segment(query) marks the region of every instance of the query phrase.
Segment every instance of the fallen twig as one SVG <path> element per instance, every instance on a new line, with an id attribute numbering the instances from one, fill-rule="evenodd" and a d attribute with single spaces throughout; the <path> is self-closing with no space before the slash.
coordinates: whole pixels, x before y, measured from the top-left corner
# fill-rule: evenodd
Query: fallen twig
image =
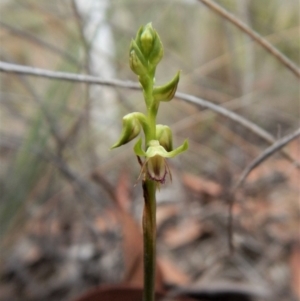
<path id="1" fill-rule="evenodd" d="M 290 134 L 285 136 L 277 141 L 266 149 L 247 166 L 244 170 L 236 183 L 233 187 L 230 195 L 229 202 L 229 209 L 228 222 L 229 226 L 228 237 L 230 249 L 231 253 L 234 249 L 233 242 L 232 236 L 233 238 L 233 215 L 232 211 L 235 200 L 235 193 L 237 189 L 241 186 L 247 177 L 250 173 L 252 171 L 272 155 L 278 151 L 287 144 L 294 139 L 300 136 L 300 127 L 297 130 Z"/>
<path id="2" fill-rule="evenodd" d="M 71 73 L 53 71 L 39 68 L 9 63 L 0 61 L 0 72 L 4 72 L 11 73 L 41 77 L 52 79 L 57 79 L 75 82 L 94 84 L 138 90 L 140 87 L 137 83 L 130 81 L 124 81 L 116 79 L 104 79 L 94 76 Z M 266 131 L 254 123 L 239 115 L 234 112 L 227 109 L 226 108 L 195 96 L 189 94 L 177 92 L 175 95 L 176 98 L 186 101 L 211 110 L 228 118 L 242 125 L 266 141 L 271 144 L 276 141 L 274 137 Z M 300 164 L 293 159 L 288 153 L 283 151 L 284 156 L 290 161 L 294 163 L 300 169 Z"/>
<path id="3" fill-rule="evenodd" d="M 200 1 L 211 9 L 218 14 L 233 24 L 240 29 L 254 40 L 269 52 L 273 56 L 277 58 L 277 60 L 281 62 L 287 68 L 291 71 L 300 79 L 300 68 L 292 61 L 276 48 L 264 38 L 240 20 L 223 8 L 217 4 L 213 1 L 209 0 L 197 0 Z"/>

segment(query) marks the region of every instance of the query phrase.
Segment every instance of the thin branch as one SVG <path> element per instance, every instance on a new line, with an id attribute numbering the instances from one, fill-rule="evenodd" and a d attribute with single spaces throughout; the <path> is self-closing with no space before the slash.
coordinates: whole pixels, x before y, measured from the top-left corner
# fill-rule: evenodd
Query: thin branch
<path id="1" fill-rule="evenodd" d="M 189 72 L 188 76 L 194 74 L 198 74 L 204 76 L 220 68 L 226 64 L 230 63 L 233 58 L 228 51 L 206 62 L 200 66 L 196 68 L 194 68 L 192 72 Z M 299 35 L 299 25 L 291 28 L 265 36 L 263 37 L 270 42 L 277 43 L 281 42 L 282 40 L 286 41 L 286 37 L 292 38 Z M 251 46 L 256 42 L 251 39 L 248 43 L 240 44 L 234 48 L 234 52 L 237 53 L 244 50 L 246 46 L 247 47 Z"/>
<path id="2" fill-rule="evenodd" d="M 89 72 L 90 74 L 90 60 L 89 56 L 90 48 L 90 44 L 87 40 L 84 33 L 84 20 L 83 20 L 79 11 L 78 5 L 76 1 L 77 0 L 72 0 L 71 4 L 73 9 L 74 15 L 77 25 L 80 36 L 81 41 L 84 48 L 85 56 L 85 68 L 88 74 Z"/>
<path id="3" fill-rule="evenodd" d="M 118 205 L 118 202 L 115 191 L 115 187 L 100 173 L 100 170 L 94 170 L 96 171 L 92 171 L 90 175 L 90 178 L 101 187 L 103 187 L 109 195 L 116 205 Z"/>
<path id="4" fill-rule="evenodd" d="M 93 84 L 116 87 L 134 89 L 138 90 L 140 88 L 139 84 L 129 81 L 116 80 L 114 79 L 106 80 L 99 77 L 87 75 L 55 71 L 32 67 L 21 65 L 8 63 L 6 62 L 0 61 L 0 72 L 15 73 L 17 74 L 28 75 L 47 78 L 50 79 L 63 80 L 67 81 L 84 83 Z"/>
<path id="5" fill-rule="evenodd" d="M 285 136 L 282 138 L 276 141 L 276 142 L 266 149 L 249 164 L 244 170 L 238 180 L 233 189 L 234 193 L 243 183 L 247 177 L 250 173 L 252 171 L 272 155 L 283 147 L 291 141 L 299 136 L 300 136 L 300 128 L 297 129 L 297 130 L 290 134 Z"/>
<path id="6" fill-rule="evenodd" d="M 41 77 L 52 79 L 64 80 L 68 81 L 101 85 L 114 87 L 118 87 L 137 90 L 141 88 L 137 83 L 130 81 L 125 81 L 114 79 L 104 79 L 94 76 L 54 71 L 9 63 L 0 61 L 0 72 L 4 72 L 11 73 Z M 195 96 L 178 92 L 175 95 L 176 98 L 192 103 L 220 114 L 240 124 L 260 137 L 272 145 L 276 141 L 274 137 L 266 131 L 254 123 L 226 108 Z M 300 169 L 300 164 L 293 159 L 286 151 L 282 151 L 283 155 L 290 161 L 294 163 Z"/>
<path id="7" fill-rule="evenodd" d="M 240 29 L 254 40 L 264 48 L 279 61 L 284 65 L 291 71 L 300 79 L 300 68 L 292 61 L 281 52 L 265 39 L 260 35 L 232 14 L 214 2 L 210 0 L 198 0 L 207 6 L 215 12 L 233 24 Z"/>
<path id="8" fill-rule="evenodd" d="M 276 142 L 275 138 L 269 133 L 254 123 L 239 115 L 229 110 L 224 107 L 199 98 L 192 95 L 177 92 L 175 96 L 180 99 L 200 106 L 204 108 L 211 109 L 211 110 L 220 114 L 240 124 L 258 136 L 264 139 L 268 143 L 272 144 Z M 291 157 L 290 154 L 285 151 L 281 151 L 284 157 L 295 164 L 300 169 L 300 163 Z"/>
<path id="9" fill-rule="evenodd" d="M 84 30 L 85 22 L 80 12 L 78 5 L 77 0 L 72 0 L 71 3 L 75 20 L 77 25 L 80 38 L 81 45 L 84 51 L 84 58 L 83 56 L 84 64 L 84 74 L 93 74 L 91 68 L 91 44 L 86 37 Z M 91 92 L 90 85 L 85 85 L 84 90 L 85 104 L 81 116 L 78 120 L 77 124 L 74 125 L 78 127 L 78 129 L 81 124 L 85 127 L 85 131 L 87 136 L 87 142 L 92 146 L 94 140 L 92 139 L 91 130 L 91 111 L 92 113 L 91 104 Z M 97 156 L 94 147 L 89 147 L 90 154 L 89 157 L 92 163 L 97 161 Z"/>
<path id="10" fill-rule="evenodd" d="M 25 31 L 12 26 L 2 21 L 0 21 L 0 26 L 8 31 L 13 34 L 29 41 L 35 44 L 45 48 L 65 58 L 70 62 L 73 64 L 78 65 L 78 63 L 77 59 L 68 53 L 61 49 L 37 37 L 28 32 Z"/>
<path id="11" fill-rule="evenodd" d="M 42 159 L 46 162 L 50 163 L 57 168 L 66 179 L 69 180 L 72 185 L 77 188 L 81 191 L 88 197 L 97 204 L 102 205 L 100 201 L 99 195 L 91 185 L 89 181 L 77 174 L 75 170 L 71 169 L 71 167 L 66 162 L 56 155 L 45 150 L 39 149 L 33 146 L 29 150 L 29 152 L 38 157 Z M 15 150 L 19 150 L 21 143 L 18 138 L 13 141 L 9 141 L 5 136 L 1 135 L 0 144 L 0 148 L 6 148 Z M 108 188 L 103 186 L 104 190 L 111 196 L 110 191 L 105 188 Z M 103 203 L 104 206 L 108 203 Z"/>
<path id="12" fill-rule="evenodd" d="M 297 130 L 290 134 L 285 136 L 277 141 L 266 149 L 247 166 L 244 170 L 236 183 L 233 188 L 230 194 L 228 211 L 228 223 L 229 227 L 228 236 L 228 240 L 231 254 L 234 250 L 233 239 L 233 214 L 232 212 L 235 200 L 235 193 L 237 189 L 241 186 L 247 177 L 250 173 L 252 171 L 272 155 L 278 151 L 291 141 L 299 136 L 300 136 L 300 127 Z"/>

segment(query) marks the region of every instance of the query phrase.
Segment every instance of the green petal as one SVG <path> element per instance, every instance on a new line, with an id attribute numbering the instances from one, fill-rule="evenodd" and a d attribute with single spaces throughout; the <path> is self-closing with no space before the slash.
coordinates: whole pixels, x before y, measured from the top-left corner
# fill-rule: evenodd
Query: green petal
<path id="1" fill-rule="evenodd" d="M 158 140 L 160 145 L 164 147 L 166 150 L 167 151 L 172 151 L 173 149 L 173 145 L 172 132 L 170 128 L 168 126 L 159 124 L 157 125 L 156 126 L 156 139 Z"/>
<path id="2" fill-rule="evenodd" d="M 144 150 L 142 148 L 142 138 L 138 139 L 138 140 L 134 146 L 134 151 L 137 156 L 146 156 L 146 154 Z"/>
<path id="3" fill-rule="evenodd" d="M 143 30 L 140 35 L 139 40 L 141 47 L 141 49 L 146 58 L 147 58 L 153 47 L 153 43 L 156 36 L 156 34 L 153 28 L 151 23 L 149 23 L 145 26 L 144 26 Z"/>
<path id="4" fill-rule="evenodd" d="M 162 86 L 155 87 L 153 91 L 154 99 L 157 101 L 162 101 L 166 102 L 172 100 L 176 92 L 178 83 L 180 78 L 180 71 L 177 72 L 177 73 L 171 81 L 166 84 Z"/>
<path id="5" fill-rule="evenodd" d="M 183 144 L 174 150 L 169 152 L 166 151 L 164 147 L 161 146 L 157 140 L 153 140 L 148 144 L 150 144 L 146 152 L 146 157 L 149 158 L 153 157 L 157 155 L 158 155 L 165 158 L 171 158 L 187 150 L 188 148 L 188 142 L 186 139 Z"/>
<path id="6" fill-rule="evenodd" d="M 152 67 L 154 69 L 162 58 L 164 54 L 163 46 L 159 36 L 157 32 L 155 30 L 155 37 L 153 43 L 152 49 L 149 55 L 148 59 L 149 63 Z"/>
<path id="7" fill-rule="evenodd" d="M 136 113 L 131 113 L 124 116 L 123 119 L 123 125 L 121 134 L 119 140 L 110 148 L 112 149 L 116 148 L 127 143 L 136 137 L 137 137 L 141 130 L 141 121 L 139 121 L 143 118 L 143 114 L 134 112 Z"/>
<path id="8" fill-rule="evenodd" d="M 148 64 L 145 58 L 140 49 L 134 40 L 131 41 L 131 42 L 129 54 L 129 61 L 130 67 L 134 73 L 135 73 L 140 76 L 145 75 L 147 74 L 147 70 Z"/>
<path id="9" fill-rule="evenodd" d="M 151 179 L 160 183 L 164 183 L 165 181 L 166 176 L 168 172 L 165 160 L 163 157 L 157 155 L 147 160 L 147 169 L 148 175 Z"/>
<path id="10" fill-rule="evenodd" d="M 189 140 L 185 140 L 183 144 L 172 151 L 170 152 L 168 152 L 168 156 L 166 157 L 171 158 L 178 155 L 179 154 L 187 150 L 189 146 L 188 141 Z"/>

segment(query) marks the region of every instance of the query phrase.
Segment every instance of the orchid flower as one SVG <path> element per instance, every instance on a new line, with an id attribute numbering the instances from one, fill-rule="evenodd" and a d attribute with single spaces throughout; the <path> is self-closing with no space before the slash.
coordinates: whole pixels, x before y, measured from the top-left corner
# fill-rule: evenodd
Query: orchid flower
<path id="1" fill-rule="evenodd" d="M 133 140 L 143 132 L 144 134 L 144 148 L 143 145 L 143 139 L 139 138 L 134 147 L 134 151 L 138 158 L 141 165 L 141 169 L 139 178 L 143 175 L 142 184 L 145 204 L 143 222 L 144 244 L 144 301 L 154 301 L 155 283 L 155 241 L 156 225 L 155 221 L 156 215 L 156 190 L 160 185 L 165 183 L 167 174 L 172 179 L 170 169 L 167 162 L 167 158 L 172 158 L 188 149 L 188 144 L 187 140 L 180 146 L 173 150 L 173 146 L 172 131 L 167 125 L 156 125 L 156 118 L 160 102 L 168 102 L 172 100 L 176 92 L 180 76 L 180 71 L 167 83 L 161 86 L 155 86 L 155 73 L 157 65 L 163 57 L 164 52 L 162 44 L 159 36 L 150 23 L 140 28 L 137 33 L 136 38 L 131 41 L 129 52 L 129 64 L 131 69 L 138 77 L 142 89 L 147 111 L 146 114 L 135 112 L 128 114 L 123 117 L 123 126 L 121 135 L 119 139 L 111 148 L 117 148 Z M 140 157 L 145 157 L 144 163 L 141 161 Z"/>

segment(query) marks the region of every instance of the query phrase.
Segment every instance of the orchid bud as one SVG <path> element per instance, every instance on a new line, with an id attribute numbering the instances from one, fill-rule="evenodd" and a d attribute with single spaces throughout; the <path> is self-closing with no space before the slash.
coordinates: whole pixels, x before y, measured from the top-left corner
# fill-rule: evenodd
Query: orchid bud
<path id="1" fill-rule="evenodd" d="M 164 125 L 156 125 L 156 138 L 159 142 L 160 145 L 164 147 L 166 151 L 172 151 L 173 149 L 173 145 L 172 132 L 170 128 L 168 126 Z"/>
<path id="2" fill-rule="evenodd" d="M 134 40 L 133 39 L 130 46 L 129 61 L 130 67 L 134 73 L 140 76 L 147 74 L 147 63 L 145 59 L 138 46 Z"/>
<path id="3" fill-rule="evenodd" d="M 111 148 L 111 149 L 116 148 L 129 142 L 133 139 L 139 134 L 141 129 L 141 125 L 138 119 L 135 115 L 137 113 L 132 113 L 125 115 L 123 118 L 123 126 L 121 134 L 119 139 Z"/>
<path id="4" fill-rule="evenodd" d="M 155 38 L 153 42 L 152 48 L 150 53 L 148 59 L 149 64 L 154 68 L 155 68 L 162 58 L 164 53 L 163 46 L 159 36 L 156 31 L 155 34 L 156 32 Z"/>
<path id="5" fill-rule="evenodd" d="M 153 94 L 155 101 L 162 101 L 166 102 L 171 100 L 174 96 L 176 92 L 178 84 L 180 77 L 180 71 L 178 71 L 174 78 L 169 82 L 166 84 L 162 86 L 155 87 L 153 91 Z"/>
<path id="6" fill-rule="evenodd" d="M 135 40 L 136 44 L 140 49 L 141 52 L 149 65 L 150 69 L 155 69 L 155 68 L 163 56 L 163 47 L 159 36 L 157 32 L 153 29 L 152 24 L 153 23 L 149 23 L 146 25 L 141 27 L 138 32 Z"/>
<path id="7" fill-rule="evenodd" d="M 154 40 L 155 40 L 156 34 L 155 30 L 153 28 L 151 23 L 148 23 L 143 29 L 143 30 L 140 36 L 140 42 L 142 50 L 145 55 L 145 57 L 148 57 L 152 49 Z"/>

